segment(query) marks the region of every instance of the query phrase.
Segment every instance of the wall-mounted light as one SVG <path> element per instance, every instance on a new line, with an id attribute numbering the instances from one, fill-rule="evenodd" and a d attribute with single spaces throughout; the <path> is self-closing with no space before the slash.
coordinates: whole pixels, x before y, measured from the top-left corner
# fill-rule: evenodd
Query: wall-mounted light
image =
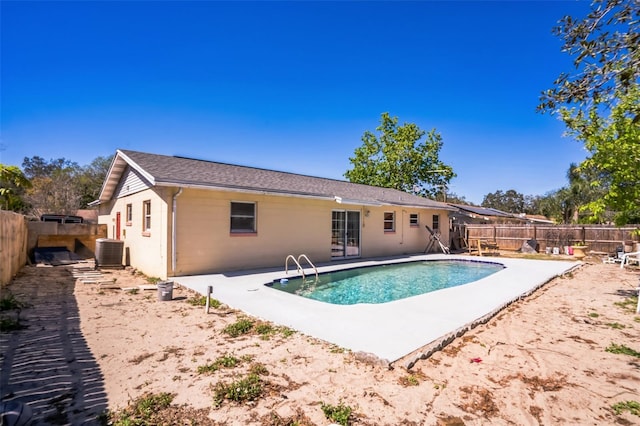
<path id="1" fill-rule="evenodd" d="M 370 213 L 370 210 L 366 210 L 365 213 L 365 217 L 369 217 Z"/>

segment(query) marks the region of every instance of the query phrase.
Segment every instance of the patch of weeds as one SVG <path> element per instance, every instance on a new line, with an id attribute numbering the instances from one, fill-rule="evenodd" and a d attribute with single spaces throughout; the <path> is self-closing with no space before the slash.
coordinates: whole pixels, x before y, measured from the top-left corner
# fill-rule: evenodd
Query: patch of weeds
<path id="1" fill-rule="evenodd" d="M 195 296 L 187 300 L 187 304 L 188 303 L 193 306 L 206 306 L 207 296 Z M 209 306 L 215 309 L 218 309 L 222 304 L 219 300 L 209 297 Z"/>
<path id="2" fill-rule="evenodd" d="M 592 312 L 587 315 L 592 318 L 596 318 L 600 316 L 599 314 L 595 312 Z"/>
<path id="3" fill-rule="evenodd" d="M 341 347 L 334 345 L 332 345 L 330 351 L 332 353 L 344 353 L 345 351 L 345 349 Z"/>
<path id="4" fill-rule="evenodd" d="M 139 288 L 130 288 L 132 289 L 128 289 L 126 292 L 131 295 L 135 295 L 139 293 Z"/>
<path id="5" fill-rule="evenodd" d="M 160 393 L 158 394 L 150 394 L 144 395 L 137 399 L 128 407 L 119 413 L 109 416 L 111 421 L 109 424 L 116 426 L 139 426 L 151 424 L 156 424 L 154 421 L 154 415 L 160 411 L 169 407 L 175 395 L 168 393 Z"/>
<path id="6" fill-rule="evenodd" d="M 217 359 L 216 362 L 221 366 L 227 368 L 232 368 L 239 364 L 240 360 L 237 358 L 231 355 L 226 355 Z"/>
<path id="7" fill-rule="evenodd" d="M 162 281 L 162 279 L 158 277 L 145 277 L 146 281 L 151 284 L 156 284 L 161 281 Z"/>
<path id="8" fill-rule="evenodd" d="M 269 373 L 265 365 L 261 363 L 255 363 L 253 364 L 252 364 L 249 370 L 250 374 L 261 375 L 268 375 Z"/>
<path id="9" fill-rule="evenodd" d="M 341 402 L 336 406 L 322 402 L 321 403 L 321 408 L 326 418 L 330 420 L 343 426 L 347 426 L 352 412 L 352 407 L 345 405 Z"/>
<path id="10" fill-rule="evenodd" d="M 608 326 L 614 329 L 624 329 L 625 327 L 626 326 L 617 322 L 613 322 L 615 323 L 611 323 L 605 324 Z"/>
<path id="11" fill-rule="evenodd" d="M 609 353 L 618 354 L 622 354 L 632 356 L 638 358 L 640 358 L 640 352 L 639 352 L 624 345 L 619 345 L 614 343 L 610 343 L 612 344 L 604 350 Z"/>
<path id="12" fill-rule="evenodd" d="M 446 387 L 446 383 L 438 384 L 440 383 L 434 383 L 433 387 L 437 390 L 441 389 L 445 389 Z"/>
<path id="13" fill-rule="evenodd" d="M 398 381 L 401 385 L 405 387 L 412 386 L 418 386 L 420 382 L 419 381 L 418 377 L 412 374 L 411 374 L 404 376 L 400 377 Z"/>
<path id="14" fill-rule="evenodd" d="M 636 309 L 636 307 L 638 303 L 638 296 L 633 296 L 625 298 L 623 301 L 618 302 L 614 302 L 614 305 L 619 307 L 623 309 L 623 310 L 627 312 L 634 313 Z"/>
<path id="15" fill-rule="evenodd" d="M 291 416 L 282 418 L 277 412 L 273 411 L 270 413 L 265 415 L 259 419 L 261 425 L 278 426 L 314 426 L 315 424 L 304 413 L 300 408 L 297 408 L 295 414 Z"/>
<path id="16" fill-rule="evenodd" d="M 634 317 L 634 322 L 639 322 L 640 324 L 640 317 Z"/>
<path id="17" fill-rule="evenodd" d="M 248 354 L 246 354 L 242 356 L 241 359 L 243 362 L 252 362 L 254 360 L 255 356 Z"/>
<path id="18" fill-rule="evenodd" d="M 278 331 L 282 336 L 286 338 L 291 336 L 296 333 L 296 331 L 290 328 L 285 326 L 280 326 L 282 327 L 278 327 Z"/>
<path id="19" fill-rule="evenodd" d="M 254 325 L 253 321 L 247 318 L 239 318 L 236 322 L 229 325 L 224 328 L 222 331 L 232 337 L 237 337 L 249 333 L 252 329 Z"/>
<path id="20" fill-rule="evenodd" d="M 633 415 L 640 417 L 640 402 L 636 401 L 625 401 L 613 405 L 611 407 L 615 414 L 618 415 L 622 414 L 625 411 L 629 411 Z"/>
<path id="21" fill-rule="evenodd" d="M 21 325 L 19 320 L 17 319 L 2 317 L 0 317 L 0 332 L 8 332 L 18 330 L 25 328 L 25 326 Z"/>
<path id="22" fill-rule="evenodd" d="M 273 326 L 267 323 L 261 323 L 255 326 L 255 332 L 259 334 L 264 340 L 268 340 L 270 335 L 274 334 L 276 330 Z"/>
<path id="23" fill-rule="evenodd" d="M 19 310 L 23 309 L 29 306 L 28 304 L 19 300 L 11 293 L 8 292 L 0 298 L 0 311 Z"/>
<path id="24" fill-rule="evenodd" d="M 248 401 L 252 401 L 258 398 L 262 395 L 262 381 L 257 374 L 250 374 L 246 377 L 231 383 L 218 382 L 213 389 L 214 397 L 214 407 L 220 407 L 225 400 L 228 400 L 240 403 Z"/>
<path id="25" fill-rule="evenodd" d="M 231 355 L 225 355 L 218 358 L 212 363 L 201 366 L 198 366 L 197 370 L 198 374 L 209 374 L 214 372 L 218 370 L 222 367 L 228 368 L 232 368 L 236 366 L 240 363 L 240 359 L 237 358 Z"/>

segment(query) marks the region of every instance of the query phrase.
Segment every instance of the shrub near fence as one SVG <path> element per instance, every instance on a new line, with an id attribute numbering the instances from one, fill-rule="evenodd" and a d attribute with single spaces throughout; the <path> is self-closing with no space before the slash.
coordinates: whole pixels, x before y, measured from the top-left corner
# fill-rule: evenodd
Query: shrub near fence
<path id="1" fill-rule="evenodd" d="M 576 244 L 578 242 L 584 242 L 590 251 L 614 254 L 619 246 L 623 246 L 634 239 L 632 231 L 639 229 L 640 225 L 629 225 L 622 227 L 618 227 L 606 225 L 526 225 L 504 224 L 489 224 L 485 225 L 475 224 L 467 224 L 466 229 L 466 235 L 467 241 L 481 239 L 496 241 L 501 250 L 519 250 L 525 241 L 535 239 L 538 243 L 540 251 L 545 251 L 547 247 L 562 247 Z"/>

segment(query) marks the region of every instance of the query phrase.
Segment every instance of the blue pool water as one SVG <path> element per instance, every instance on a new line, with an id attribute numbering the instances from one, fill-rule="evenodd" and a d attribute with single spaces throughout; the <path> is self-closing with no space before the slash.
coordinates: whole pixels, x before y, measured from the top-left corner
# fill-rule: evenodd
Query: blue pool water
<path id="1" fill-rule="evenodd" d="M 422 261 L 358 268 L 320 274 L 317 281 L 314 275 L 309 275 L 306 279 L 298 278 L 277 280 L 267 285 L 279 290 L 332 304 L 349 305 L 361 303 L 378 304 L 406 298 L 442 289 L 466 284 L 481 279 L 505 268 L 499 264 L 483 262 L 447 260 L 443 261 Z"/>

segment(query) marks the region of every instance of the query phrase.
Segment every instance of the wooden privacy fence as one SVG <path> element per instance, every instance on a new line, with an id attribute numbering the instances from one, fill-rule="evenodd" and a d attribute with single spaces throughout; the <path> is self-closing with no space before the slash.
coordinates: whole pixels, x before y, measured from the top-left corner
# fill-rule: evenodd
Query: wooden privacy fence
<path id="1" fill-rule="evenodd" d="M 0 210 L 0 289 L 8 284 L 11 280 L 25 264 L 27 259 L 27 237 L 28 233 L 26 219 L 23 215 L 8 211 Z"/>
<path id="2" fill-rule="evenodd" d="M 626 251 L 631 251 L 628 245 L 637 238 L 632 235 L 632 231 L 639 229 L 640 225 L 627 225 L 623 227 L 604 225 L 534 225 L 528 224 L 524 225 L 506 224 L 467 224 L 465 233 L 467 241 L 480 239 L 496 241 L 501 250 L 519 250 L 525 241 L 532 239 L 537 241 L 540 251 L 545 251 L 547 247 L 561 247 L 573 245 L 579 242 L 584 242 L 588 247 L 589 251 L 608 253 L 615 253 L 619 246 L 627 246 Z"/>

